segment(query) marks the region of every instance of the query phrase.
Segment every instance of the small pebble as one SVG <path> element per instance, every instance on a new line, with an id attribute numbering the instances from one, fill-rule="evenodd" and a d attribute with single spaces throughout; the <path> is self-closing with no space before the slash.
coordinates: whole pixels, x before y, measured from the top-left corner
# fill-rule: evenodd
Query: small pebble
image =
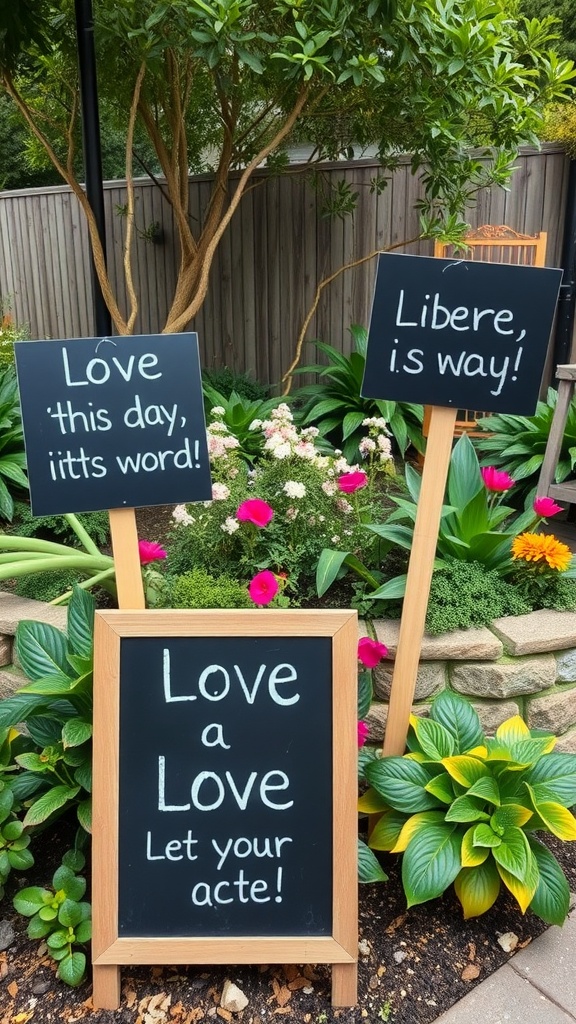
<path id="1" fill-rule="evenodd" d="M 0 920 L 0 951 L 6 950 L 15 940 L 15 931 L 13 925 L 7 920 Z"/>
<path id="2" fill-rule="evenodd" d="M 512 932 L 506 932 L 498 937 L 497 942 L 505 952 L 512 952 L 518 944 L 518 936 Z"/>
<path id="3" fill-rule="evenodd" d="M 401 950 L 397 950 L 393 952 L 393 958 L 397 964 L 401 963 L 405 960 L 408 955 L 406 951 Z"/>
<path id="4" fill-rule="evenodd" d="M 371 952 L 371 944 L 367 939 L 363 938 L 359 942 L 358 946 L 359 952 L 361 956 L 369 956 Z"/>
<path id="5" fill-rule="evenodd" d="M 31 991 L 36 995 L 43 995 L 51 989 L 52 985 L 52 979 L 38 979 L 31 987 Z"/>

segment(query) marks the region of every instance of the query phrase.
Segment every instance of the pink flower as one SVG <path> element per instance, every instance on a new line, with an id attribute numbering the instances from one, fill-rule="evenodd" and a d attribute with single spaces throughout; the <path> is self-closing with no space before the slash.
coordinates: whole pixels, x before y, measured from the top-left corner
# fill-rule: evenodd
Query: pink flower
<path id="1" fill-rule="evenodd" d="M 385 645 L 366 636 L 360 639 L 358 643 L 358 658 L 364 666 L 371 669 L 377 665 L 388 654 L 388 650 Z"/>
<path id="2" fill-rule="evenodd" d="M 264 500 L 257 498 L 248 499 L 241 503 L 236 513 L 236 518 L 243 522 L 250 522 L 260 528 L 264 527 L 269 524 L 273 517 L 274 513 L 272 509 Z"/>
<path id="3" fill-rule="evenodd" d="M 154 561 L 165 559 L 167 556 L 167 552 L 157 543 L 145 540 L 139 540 L 138 545 L 140 562 L 142 565 L 146 565 Z"/>
<path id="4" fill-rule="evenodd" d="M 358 748 L 362 748 L 367 739 L 369 732 L 369 727 L 367 723 L 363 721 L 358 721 L 357 726 L 357 736 Z"/>
<path id="5" fill-rule="evenodd" d="M 482 477 L 487 490 L 494 492 L 504 492 L 514 486 L 516 482 L 506 472 L 497 470 L 494 466 L 490 466 L 481 468 Z"/>
<path id="6" fill-rule="evenodd" d="M 278 582 L 274 574 L 269 570 L 264 570 L 253 577 L 248 587 L 249 595 L 254 603 L 260 605 L 267 605 L 273 600 L 277 593 L 279 588 Z"/>
<path id="7" fill-rule="evenodd" d="M 366 473 L 362 471 L 357 471 L 355 472 L 345 473 L 338 478 L 338 486 L 340 490 L 347 494 L 353 493 L 357 490 L 366 486 L 368 482 L 368 477 Z"/>
<path id="8" fill-rule="evenodd" d="M 547 496 L 540 497 L 536 497 L 533 504 L 533 508 L 536 515 L 543 518 L 552 516 L 562 511 L 562 507 L 556 504 L 553 499 Z"/>

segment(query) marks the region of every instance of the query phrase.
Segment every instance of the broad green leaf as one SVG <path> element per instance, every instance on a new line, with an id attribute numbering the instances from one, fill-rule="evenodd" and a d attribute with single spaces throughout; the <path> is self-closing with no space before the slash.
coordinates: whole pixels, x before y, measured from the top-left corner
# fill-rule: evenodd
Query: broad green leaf
<path id="1" fill-rule="evenodd" d="M 43 938 L 50 933 L 52 926 L 51 922 L 43 921 L 37 914 L 29 922 L 27 930 L 27 934 L 30 939 L 39 939 Z"/>
<path id="2" fill-rule="evenodd" d="M 93 645 L 94 616 L 95 602 L 93 596 L 80 587 L 75 585 L 68 609 L 67 624 L 68 639 L 72 652 L 85 658 L 91 658 Z"/>
<path id="3" fill-rule="evenodd" d="M 14 896 L 13 903 L 16 910 L 24 916 L 30 917 L 38 912 L 40 908 L 44 907 L 51 897 L 51 893 L 47 890 L 39 887 L 28 887 L 21 890 Z"/>
<path id="4" fill-rule="evenodd" d="M 317 593 L 319 597 L 323 596 L 332 584 L 338 575 L 349 552 L 337 551 L 329 549 L 323 549 L 319 557 L 316 573 L 316 583 Z"/>
<path id="5" fill-rule="evenodd" d="M 390 852 L 395 853 L 401 853 L 405 851 L 412 840 L 422 829 L 425 829 L 435 824 L 441 824 L 444 819 L 444 811 L 424 811 L 413 815 L 405 821 L 395 845 Z"/>
<path id="6" fill-rule="evenodd" d="M 91 920 L 84 920 L 75 928 L 76 940 L 80 943 L 86 943 L 90 941 L 92 936 L 92 924 Z M 382 876 L 373 880 L 377 881 L 385 881 L 387 878 L 382 871 Z"/>
<path id="7" fill-rule="evenodd" d="M 16 641 L 18 657 L 24 672 L 32 681 L 36 681 L 46 676 L 69 679 L 70 673 L 68 668 L 67 655 L 68 646 L 65 634 L 50 624 L 31 620 L 22 620 L 18 625 L 16 633 Z"/>
<path id="8" fill-rule="evenodd" d="M 76 951 L 62 959 L 59 964 L 57 974 L 60 980 L 72 987 L 78 987 L 84 978 L 86 966 L 86 957 L 84 953 Z"/>
<path id="9" fill-rule="evenodd" d="M 481 823 L 474 827 L 472 841 L 475 847 L 495 848 L 501 845 L 502 841 L 501 837 L 494 833 L 489 824 Z"/>
<path id="10" fill-rule="evenodd" d="M 33 752 L 27 752 L 16 756 L 15 760 L 17 764 L 29 771 L 40 773 L 44 773 L 49 771 L 51 766 L 48 758 L 37 753 Z"/>
<path id="11" fill-rule="evenodd" d="M 492 852 L 496 863 L 503 867 L 505 871 L 522 881 L 526 879 L 531 859 L 531 853 L 527 838 L 522 829 L 515 826 L 508 826 L 501 836 L 502 841 L 500 845 L 493 848 Z"/>
<path id="12" fill-rule="evenodd" d="M 79 793 L 80 786 L 72 787 L 64 785 L 54 787 L 34 801 L 24 818 L 24 825 L 27 827 L 40 824 L 45 821 L 54 813 L 63 807 Z"/>
<path id="13" fill-rule="evenodd" d="M 521 716 L 516 715 L 502 723 L 497 729 L 495 735 L 497 739 L 505 745 L 509 746 L 516 741 L 530 737 L 530 731 Z"/>
<path id="14" fill-rule="evenodd" d="M 448 774 L 444 772 L 431 779 L 426 785 L 426 790 L 442 802 L 450 805 L 454 799 L 454 790 L 451 778 Z"/>
<path id="15" fill-rule="evenodd" d="M 365 814 L 371 814 L 380 813 L 389 809 L 386 803 L 373 787 L 368 788 L 358 800 L 358 812 Z"/>
<path id="16" fill-rule="evenodd" d="M 358 872 L 359 882 L 364 883 L 368 883 L 382 881 L 386 881 L 388 877 L 384 872 L 375 856 L 362 840 L 358 839 Z"/>
<path id="17" fill-rule="evenodd" d="M 550 801 L 536 801 L 533 790 L 528 786 L 529 791 L 534 804 L 535 810 L 549 831 L 562 840 L 576 840 L 576 818 L 569 810 L 558 803 Z"/>
<path id="18" fill-rule="evenodd" d="M 81 745 L 91 738 L 92 734 L 92 724 L 88 721 L 78 718 L 71 719 L 65 723 L 62 732 L 62 741 L 65 747 L 76 747 Z"/>
<path id="19" fill-rule="evenodd" d="M 532 809 L 520 804 L 506 803 L 496 809 L 492 816 L 491 821 L 491 826 L 497 834 L 502 834 L 503 830 L 510 826 L 516 826 L 521 827 L 527 823 L 532 816 Z"/>
<path id="20" fill-rule="evenodd" d="M 477 714 L 468 701 L 461 697 L 448 691 L 443 691 L 432 703 L 430 717 L 444 726 L 454 736 L 456 753 L 463 753 L 483 742 L 482 728 Z"/>
<path id="21" fill-rule="evenodd" d="M 467 504 L 456 513 L 455 519 L 457 523 L 455 532 L 459 538 L 469 544 L 476 536 L 489 532 L 490 526 L 486 493 L 483 487 Z M 446 524 L 450 528 L 450 522 Z"/>
<path id="22" fill-rule="evenodd" d="M 91 834 L 92 830 L 92 803 L 91 798 L 88 798 L 80 802 L 77 807 L 77 814 L 78 820 L 83 829 L 88 833 Z"/>
<path id="23" fill-rule="evenodd" d="M 484 762 L 475 757 L 468 755 L 455 755 L 455 756 L 443 758 L 442 763 L 451 777 L 460 784 L 468 788 L 473 785 L 481 778 L 489 775 L 489 770 Z"/>
<path id="24" fill-rule="evenodd" d="M 469 788 L 467 795 L 482 798 L 492 804 L 499 806 L 501 802 L 499 787 L 495 779 L 491 776 L 486 776 L 481 778 Z"/>
<path id="25" fill-rule="evenodd" d="M 10 865 L 13 869 L 20 871 L 27 871 L 34 863 L 34 858 L 28 849 L 22 849 L 18 850 L 13 847 L 8 850 L 8 857 Z"/>
<path id="26" fill-rule="evenodd" d="M 366 776 L 369 782 L 384 798 L 392 808 L 408 813 L 437 808 L 439 802 L 424 789 L 431 777 L 421 765 L 410 759 L 396 756 L 379 759 L 366 767 Z"/>
<path id="27" fill-rule="evenodd" d="M 497 899 L 500 889 L 500 877 L 496 867 L 492 860 L 486 860 L 482 863 L 472 866 L 463 867 L 454 882 L 454 887 L 457 897 L 462 905 L 464 919 L 479 916 L 488 911 Z"/>
<path id="28" fill-rule="evenodd" d="M 75 927 L 82 919 L 82 912 L 79 903 L 72 899 L 66 898 L 60 907 L 58 917 L 59 922 L 66 927 Z"/>
<path id="29" fill-rule="evenodd" d="M 446 821 L 461 822 L 488 821 L 491 816 L 483 810 L 484 805 L 482 800 L 470 797 L 466 794 L 455 799 L 451 806 L 446 814 Z"/>
<path id="30" fill-rule="evenodd" d="M 80 871 L 84 868 L 86 861 L 84 854 L 79 849 L 72 849 L 65 853 L 62 858 L 62 864 L 76 873 Z"/>
<path id="31" fill-rule="evenodd" d="M 553 753 L 542 758 L 525 775 L 525 780 L 533 789 L 537 799 L 550 800 L 560 803 L 567 807 L 575 806 L 576 802 L 576 754 Z"/>
<path id="32" fill-rule="evenodd" d="M 28 732 L 36 745 L 42 748 L 55 745 L 60 742 L 62 733 L 62 722 L 57 718 L 44 715 L 38 715 L 30 718 L 27 723 Z"/>
<path id="33" fill-rule="evenodd" d="M 372 676 L 370 671 L 360 671 L 358 674 L 358 689 L 357 716 L 359 721 L 363 720 L 369 712 L 371 706 L 373 694 Z"/>
<path id="34" fill-rule="evenodd" d="M 539 871 L 535 856 L 530 850 L 530 856 L 527 866 L 525 875 L 521 878 L 507 871 L 502 865 L 497 863 L 497 869 L 501 879 L 517 901 L 522 912 L 525 913 L 527 908 L 531 904 L 537 889 L 539 878 Z"/>
<path id="35" fill-rule="evenodd" d="M 453 448 L 448 476 L 448 500 L 450 504 L 462 509 L 467 505 L 484 486 L 475 449 L 467 435 L 463 434 Z"/>
<path id="36" fill-rule="evenodd" d="M 422 718 L 411 714 L 409 719 L 410 725 L 414 731 L 419 745 L 424 754 L 435 760 L 440 760 L 453 754 L 455 746 L 453 735 L 439 723 L 431 719 Z"/>
<path id="37" fill-rule="evenodd" d="M 60 928 L 52 933 L 47 940 L 47 945 L 51 950 L 63 948 L 69 944 L 68 939 L 67 932 Z"/>
<path id="38" fill-rule="evenodd" d="M 367 595 L 370 599 L 395 600 L 403 598 L 405 594 L 407 575 L 403 574 L 388 581 L 375 591 Z"/>
<path id="39" fill-rule="evenodd" d="M 529 908 L 543 920 L 550 924 L 563 925 L 568 913 L 570 898 L 570 892 L 567 880 L 558 862 L 551 852 L 544 845 L 533 838 L 529 838 L 530 847 L 538 865 L 539 879 L 537 888 Z"/>
<path id="40" fill-rule="evenodd" d="M 389 851 L 393 848 L 397 841 L 403 826 L 406 821 L 406 815 L 398 811 L 388 810 L 378 819 L 370 836 L 369 843 L 370 847 L 377 850 L 385 851 Z"/>
<path id="41" fill-rule="evenodd" d="M 556 736 L 545 736 L 543 737 L 531 737 L 527 739 L 522 739 L 515 742 L 510 746 L 511 753 L 513 758 L 516 762 L 528 765 L 538 761 L 541 757 L 551 752 L 556 744 Z"/>
<path id="42" fill-rule="evenodd" d="M 44 707 L 45 703 L 45 699 L 39 695 L 19 692 L 18 694 L 0 701 L 0 728 L 5 728 L 17 725 L 18 723 L 26 721 L 31 713 L 37 712 L 39 708 Z"/>
<path id="43" fill-rule="evenodd" d="M 461 838 L 452 825 L 435 825 L 420 831 L 413 839 L 403 857 L 402 870 L 402 879 L 408 907 L 422 903 L 441 895 L 455 879 L 461 868 L 460 854 Z"/>
<path id="44" fill-rule="evenodd" d="M 461 854 L 462 867 L 474 867 L 484 862 L 489 855 L 489 847 L 475 846 L 473 841 L 474 837 L 475 827 L 471 826 L 464 834 L 462 839 Z"/>
<path id="45" fill-rule="evenodd" d="M 14 794 L 11 788 L 6 787 L 0 791 L 0 822 L 4 821 L 9 815 L 12 809 L 14 802 Z"/>

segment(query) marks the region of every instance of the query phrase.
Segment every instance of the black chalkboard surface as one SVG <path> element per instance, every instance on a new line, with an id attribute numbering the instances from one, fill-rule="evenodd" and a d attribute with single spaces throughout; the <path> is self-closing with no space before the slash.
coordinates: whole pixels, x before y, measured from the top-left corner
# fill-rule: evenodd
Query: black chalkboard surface
<path id="1" fill-rule="evenodd" d="M 211 499 L 211 485 L 204 418 L 197 334 L 180 334 L 24 342 L 16 343 L 15 348 L 33 514 L 40 515 L 165 504 Z"/>
<path id="2" fill-rule="evenodd" d="M 357 614 L 348 610 L 242 610 L 222 611 L 97 611 L 95 619 L 93 822 L 93 960 L 99 1004 L 113 1009 L 119 1003 L 118 971 L 109 968 L 126 963 L 331 963 L 335 1005 L 352 1005 L 356 999 L 357 927 Z"/>
<path id="3" fill-rule="evenodd" d="M 170 935 L 330 935 L 332 923 L 332 684 L 331 640 L 326 637 L 273 637 L 209 638 L 124 638 L 121 643 L 120 696 L 119 932 L 121 936 Z"/>
<path id="4" fill-rule="evenodd" d="M 363 397 L 531 415 L 535 410 L 562 273 L 554 269 L 382 253 L 379 258 L 362 392 Z"/>

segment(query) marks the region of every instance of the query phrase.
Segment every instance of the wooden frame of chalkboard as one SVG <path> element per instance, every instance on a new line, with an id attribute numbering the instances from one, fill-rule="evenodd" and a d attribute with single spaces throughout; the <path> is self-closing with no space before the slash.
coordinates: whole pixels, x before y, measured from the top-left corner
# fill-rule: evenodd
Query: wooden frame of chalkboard
<path id="1" fill-rule="evenodd" d="M 114 1009 L 120 1004 L 120 964 L 332 963 L 332 1004 L 339 1007 L 356 1004 L 358 921 L 357 896 L 357 614 L 347 610 L 267 610 L 101 611 L 96 613 L 95 632 L 93 831 L 93 931 L 94 1005 Z M 242 670 L 233 679 L 241 704 L 256 705 L 251 711 L 264 735 L 267 713 L 274 723 L 287 721 L 286 749 L 295 748 L 291 763 L 299 772 L 299 758 L 312 758 L 293 790 L 307 808 L 301 820 L 305 843 L 300 845 L 299 876 L 304 887 L 309 871 L 323 889 L 322 872 L 328 877 L 329 913 L 316 934 L 315 922 L 323 913 L 314 905 L 315 881 L 301 920 L 314 922 L 299 930 L 297 913 L 292 922 L 292 905 L 299 902 L 299 882 L 287 891 L 283 907 L 271 903 L 265 934 L 237 932 L 218 922 L 219 906 L 214 911 L 214 926 L 203 924 L 199 934 L 172 932 L 165 890 L 149 922 L 145 914 L 132 933 L 132 907 L 149 904 L 150 880 L 160 861 L 186 861 L 184 845 L 173 840 L 165 845 L 148 832 L 148 852 L 138 863 L 123 848 L 135 831 L 130 815 L 146 789 L 146 736 L 162 726 L 160 708 L 141 711 L 156 699 L 187 702 L 198 699 L 190 693 L 211 644 L 212 650 L 201 678 L 200 694 L 209 699 L 192 704 L 176 703 L 165 738 L 166 776 L 171 772 L 170 759 L 178 748 L 178 728 L 182 729 L 190 750 L 194 741 L 186 714 L 202 714 L 202 705 L 221 700 L 206 689 L 211 672 L 221 669 L 209 661 L 224 661 L 231 649 Z M 260 743 L 224 743 L 248 714 L 231 704 L 230 724 L 205 724 L 202 736 L 205 747 L 225 747 L 232 776 L 236 748 L 241 762 Z M 323 810 L 314 767 L 315 749 L 321 745 L 325 729 L 327 752 L 319 770 L 330 773 L 330 806 Z M 259 789 L 259 798 L 276 810 L 289 805 L 286 794 L 272 791 L 287 789 L 287 782 Z M 140 899 L 122 894 L 122 880 L 140 870 L 145 873 Z M 237 804 L 245 811 L 246 773 L 239 770 L 227 806 Z M 314 855 L 324 826 L 328 861 L 314 874 Z M 164 761 L 162 757 L 162 801 L 175 800 L 176 777 L 164 780 Z M 256 671 L 263 650 L 279 652 L 280 665 Z M 254 643 L 261 646 L 253 661 L 247 660 L 246 682 L 242 678 L 243 655 Z M 280 921 L 289 914 L 288 934 L 269 928 L 277 909 Z M 207 718 L 226 718 L 223 704 L 211 703 Z M 262 908 L 251 905 L 245 921 L 252 927 Z M 192 865 L 185 865 L 187 899 L 194 881 Z M 167 684 L 166 659 L 172 657 L 176 680 Z M 158 797 L 158 810 L 186 811 L 191 805 L 165 806 Z M 318 743 L 306 743 L 306 727 L 321 735 Z M 192 820 L 204 823 L 208 816 L 194 813 L 199 804 L 193 803 Z M 193 831 L 188 831 L 188 860 L 198 859 L 191 852 Z M 282 738 L 277 732 L 270 750 L 282 749 Z M 232 882 L 219 883 L 230 886 L 222 903 L 232 903 Z M 157 669 L 159 645 L 164 659 L 164 675 Z M 160 820 L 182 821 L 187 815 L 163 815 Z M 160 766 L 153 796 L 154 812 L 160 785 Z M 301 670 L 289 672 L 286 653 Z M 226 845 L 222 837 L 214 848 L 223 855 Z M 164 913 L 168 917 L 156 931 L 153 926 Z M 324 689 L 316 690 L 318 676 L 325 677 Z M 138 778 L 134 789 L 129 789 L 131 772 Z M 245 849 L 233 847 L 237 858 L 245 856 Z M 250 793 L 258 804 L 257 781 Z M 173 899 L 176 915 L 183 900 Z M 154 697 L 159 683 L 165 697 Z M 298 707 L 304 734 L 297 727 Z M 314 824 L 324 814 L 325 826 Z M 201 916 L 206 907 L 191 910 Z M 122 680 L 132 672 L 132 683 Z M 262 892 L 265 882 L 254 883 Z M 267 900 L 254 895 L 256 904 Z M 314 828 L 321 830 L 311 842 Z M 203 920 L 211 922 L 211 910 Z"/>

